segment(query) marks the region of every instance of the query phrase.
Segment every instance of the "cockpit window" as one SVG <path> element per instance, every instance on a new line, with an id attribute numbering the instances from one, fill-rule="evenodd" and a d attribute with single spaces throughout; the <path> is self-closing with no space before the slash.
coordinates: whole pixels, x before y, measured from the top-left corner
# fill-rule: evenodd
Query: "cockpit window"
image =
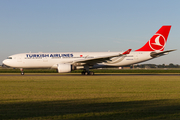
<path id="1" fill-rule="evenodd" d="M 7 59 L 12 59 L 12 57 L 8 57 Z"/>

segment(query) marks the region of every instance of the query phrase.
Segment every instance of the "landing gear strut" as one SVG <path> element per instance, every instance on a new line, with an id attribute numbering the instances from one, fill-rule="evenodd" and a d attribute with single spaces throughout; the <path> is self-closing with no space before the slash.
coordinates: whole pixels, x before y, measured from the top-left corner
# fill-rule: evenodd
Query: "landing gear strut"
<path id="1" fill-rule="evenodd" d="M 21 74 L 21 75 L 25 75 L 24 74 L 23 68 L 20 68 Z"/>

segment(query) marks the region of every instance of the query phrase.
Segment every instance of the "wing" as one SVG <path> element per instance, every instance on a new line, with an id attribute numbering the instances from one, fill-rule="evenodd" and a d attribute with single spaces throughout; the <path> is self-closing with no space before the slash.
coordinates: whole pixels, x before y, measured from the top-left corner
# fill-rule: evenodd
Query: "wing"
<path id="1" fill-rule="evenodd" d="M 106 60 L 110 60 L 111 58 L 116 57 L 122 56 L 130 53 L 132 49 L 128 49 L 128 50 L 121 54 L 112 55 L 104 56 L 97 57 L 93 58 L 88 58 L 86 59 L 85 57 L 85 59 L 73 61 L 73 63 L 83 63 L 91 65 L 98 63 L 103 62 Z"/>
<path id="2" fill-rule="evenodd" d="M 150 56 L 151 54 L 151 58 L 152 56 L 153 58 L 157 57 L 168 54 L 168 53 L 176 50 L 175 48 L 174 50 L 170 50 L 159 52 L 151 52 Z"/>

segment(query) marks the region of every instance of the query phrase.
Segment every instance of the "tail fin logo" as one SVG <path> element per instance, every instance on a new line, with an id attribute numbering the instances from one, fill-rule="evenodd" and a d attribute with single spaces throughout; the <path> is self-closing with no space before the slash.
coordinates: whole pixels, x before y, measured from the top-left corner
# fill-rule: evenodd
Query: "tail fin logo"
<path id="1" fill-rule="evenodd" d="M 149 41 L 149 46 L 150 46 L 152 50 L 156 51 L 160 51 L 164 49 L 166 41 L 164 36 L 160 34 L 155 34 Z"/>

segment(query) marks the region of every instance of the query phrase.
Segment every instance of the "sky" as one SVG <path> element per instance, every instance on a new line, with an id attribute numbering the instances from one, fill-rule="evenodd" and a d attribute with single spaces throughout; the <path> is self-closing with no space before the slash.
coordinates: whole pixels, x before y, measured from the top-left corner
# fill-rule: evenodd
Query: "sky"
<path id="1" fill-rule="evenodd" d="M 177 49 L 176 51 L 164 56 L 145 62 L 147 64 L 180 64 L 180 7 L 179 9 L 180 1 L 178 0 L 0 0 L 0 63 L 9 56 L 17 53 L 38 52 L 104 52 L 108 51 L 117 52 L 121 52 L 130 49 L 135 50 L 141 47 L 152 37 L 161 26 L 166 25 L 172 25 L 172 27 L 164 50 Z"/>

